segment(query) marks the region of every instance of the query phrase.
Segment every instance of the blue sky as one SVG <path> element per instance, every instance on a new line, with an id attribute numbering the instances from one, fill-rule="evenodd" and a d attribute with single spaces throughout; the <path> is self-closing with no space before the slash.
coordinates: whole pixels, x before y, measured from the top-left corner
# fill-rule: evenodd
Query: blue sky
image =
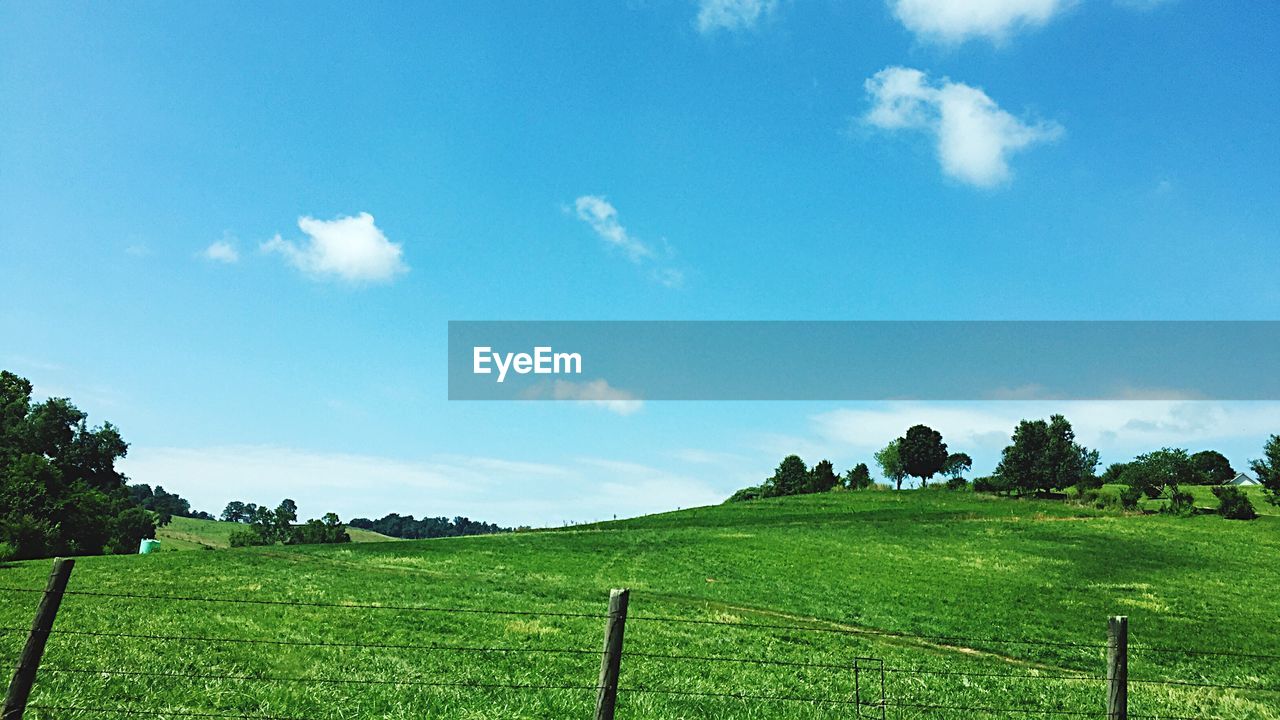
<path id="1" fill-rule="evenodd" d="M 266 502 L 293 495 L 304 512 L 458 514 L 504 522 L 561 523 L 711 501 L 764 476 L 790 448 L 852 465 L 917 420 L 934 422 L 986 472 L 1017 417 L 1063 408 L 1110 462 L 1165 444 L 1221 447 L 1239 468 L 1280 425 L 1273 405 L 1162 402 L 1044 407 L 1028 404 L 646 403 L 636 408 L 567 403 L 447 403 L 446 321 L 467 319 L 1276 319 L 1280 305 L 1279 61 L 1280 8 L 1269 4 L 1087 0 L 889 0 L 885 2 L 691 0 L 576 4 L 222 4 L 2 4 L 0 20 L 0 364 L 32 378 L 41 394 L 69 395 L 96 420 L 113 420 L 133 444 L 125 469 L 138 481 L 165 484 L 213 511 L 232 498 Z"/>

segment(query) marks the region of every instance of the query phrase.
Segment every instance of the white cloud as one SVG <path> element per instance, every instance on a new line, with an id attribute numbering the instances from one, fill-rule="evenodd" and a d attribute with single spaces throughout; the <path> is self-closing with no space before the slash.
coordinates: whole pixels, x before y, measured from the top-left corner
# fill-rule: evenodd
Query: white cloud
<path id="1" fill-rule="evenodd" d="M 551 389 L 551 397 L 557 400 L 564 400 L 586 402 L 606 409 L 613 413 L 626 416 L 633 414 L 642 408 L 643 402 L 634 395 L 626 391 L 611 387 L 606 380 L 598 379 L 593 381 L 579 382 L 560 380 L 555 381 Z"/>
<path id="2" fill-rule="evenodd" d="M 420 516 L 463 516 L 508 525 L 557 526 L 565 522 L 581 522 L 636 515 L 719 502 L 725 493 L 696 479 L 643 465 L 589 458 L 557 464 L 447 454 L 420 461 L 254 445 L 201 448 L 132 448 L 119 467 L 136 483 L 158 484 L 189 499 L 195 508 L 217 514 L 231 499 L 273 505 L 287 497 L 298 501 L 300 516 L 308 519 L 333 510 L 343 517 L 380 517 L 390 512 Z"/>
<path id="3" fill-rule="evenodd" d="M 602 196 L 585 195 L 576 199 L 575 206 L 577 217 L 590 225 L 599 237 L 607 243 L 623 251 L 630 260 L 637 263 L 654 255 L 653 250 L 645 243 L 634 237 L 620 224 L 616 208 Z"/>
<path id="4" fill-rule="evenodd" d="M 705 33 L 721 30 L 738 31 L 753 27 L 763 18 L 768 16 L 777 7 L 777 0 L 700 0 L 696 23 L 699 31 Z"/>
<path id="5" fill-rule="evenodd" d="M 217 262 L 229 264 L 236 263 L 239 259 L 239 253 L 235 245 L 226 240 L 211 243 L 201 254 L 205 259 Z"/>
<path id="6" fill-rule="evenodd" d="M 302 245 L 284 239 L 279 235 L 261 245 L 262 251 L 281 254 L 289 263 L 305 273 L 317 279 L 336 278 L 352 282 L 387 282 L 410 270 L 403 258 L 402 246 L 389 240 L 376 225 L 372 215 L 363 212 L 354 217 L 342 216 L 330 221 L 318 220 L 308 216 L 300 217 L 298 227 L 309 237 Z"/>
<path id="7" fill-rule="evenodd" d="M 650 279 L 667 287 L 681 287 L 686 279 L 683 271 L 664 264 L 673 253 L 669 246 L 663 243 L 663 252 L 659 253 L 649 244 L 634 236 L 620 223 L 618 211 L 604 196 L 584 195 L 575 199 L 574 210 L 578 218 L 589 225 L 599 238 L 610 246 L 619 249 L 633 264 L 648 266 Z"/>
<path id="8" fill-rule="evenodd" d="M 866 81 L 865 87 L 874 107 L 864 116 L 867 123 L 882 129 L 923 131 L 935 139 L 939 162 L 945 174 L 963 182 L 981 187 L 993 187 L 1011 179 L 1007 156 L 1033 145 L 1058 139 L 1064 130 L 1057 123 L 1043 121 L 1028 123 L 1020 120 L 1001 108 L 980 89 L 944 78 L 939 83 L 932 83 L 923 71 L 897 66 L 884 69 Z"/>
<path id="9" fill-rule="evenodd" d="M 997 42 L 1003 40 L 1014 30 L 1042 26 L 1071 4 L 1073 0 L 888 0 L 894 14 L 906 28 L 924 39 L 946 43 L 960 43 L 972 37 L 984 37 Z"/>

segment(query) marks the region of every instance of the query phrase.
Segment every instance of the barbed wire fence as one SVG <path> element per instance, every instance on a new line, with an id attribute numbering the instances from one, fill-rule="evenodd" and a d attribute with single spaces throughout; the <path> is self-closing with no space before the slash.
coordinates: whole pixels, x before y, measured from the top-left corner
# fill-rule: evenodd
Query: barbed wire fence
<path id="1" fill-rule="evenodd" d="M 1280 655 L 1217 649 L 1128 645 L 1127 617 L 1110 617 L 1106 644 L 1031 639 L 918 634 L 824 624 L 819 620 L 810 625 L 629 613 L 629 591 L 613 589 L 606 613 L 306 601 L 245 597 L 209 597 L 66 589 L 75 561 L 57 559 L 45 589 L 0 587 L 0 592 L 40 595 L 31 628 L 0 627 L 0 635 L 28 636 L 16 661 L 0 720 L 22 720 L 27 709 L 49 714 L 179 717 L 243 720 L 314 720 L 268 713 L 243 714 L 236 710 L 151 708 L 139 706 L 28 702 L 38 676 L 145 678 L 160 681 L 202 681 L 526 692 L 560 691 L 595 695 L 594 720 L 614 720 L 619 697 L 660 696 L 722 700 L 758 705 L 785 704 L 831 709 L 830 717 L 880 719 L 963 713 L 968 717 L 1087 717 L 1120 720 L 1229 720 L 1224 718 L 1129 713 L 1130 688 L 1167 687 L 1276 694 L 1280 702 L 1280 686 L 1169 678 L 1129 678 L 1129 655 L 1212 657 L 1245 662 L 1280 662 Z M 430 613 L 572 619 L 605 623 L 603 648 L 357 641 L 312 640 L 54 628 L 58 611 L 67 597 L 180 603 L 338 609 L 350 612 Z M 174 671 L 76 665 L 41 665 L 51 636 L 196 645 L 242 645 L 299 648 L 357 648 L 380 651 L 600 659 L 597 682 L 441 680 L 421 677 L 385 678 L 246 673 Z M 1028 645 L 1106 653 L 1106 673 L 1060 672 L 1006 672 L 886 665 L 884 658 L 852 655 L 839 662 L 624 649 L 627 624 L 650 623 L 668 626 L 711 626 L 724 631 L 766 630 L 863 636 L 966 647 L 1001 645 Z M 847 685 L 842 692 L 738 692 L 620 682 L 623 657 L 659 661 L 762 666 L 793 671 L 824 670 L 847 674 Z M 926 689 L 930 678 L 957 678 L 966 681 L 1059 682 L 1093 683 L 1105 691 L 1106 710 L 1015 705 L 975 705 L 927 701 L 913 697 L 890 697 L 889 678 L 917 677 Z"/>

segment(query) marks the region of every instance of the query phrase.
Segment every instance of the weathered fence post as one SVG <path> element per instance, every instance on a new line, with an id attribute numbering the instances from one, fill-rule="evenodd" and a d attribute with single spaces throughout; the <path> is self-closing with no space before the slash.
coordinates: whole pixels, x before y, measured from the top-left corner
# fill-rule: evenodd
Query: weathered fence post
<path id="1" fill-rule="evenodd" d="M 1111 616 L 1108 623 L 1107 662 L 1107 716 L 1108 720 L 1127 720 L 1127 647 L 1128 631 L 1127 616 Z"/>
<path id="2" fill-rule="evenodd" d="M 610 594 L 608 615 L 606 622 L 604 645 L 599 678 L 595 720 L 613 720 L 615 708 L 620 664 L 623 647 L 623 636 L 628 604 L 629 589 L 613 589 Z"/>
<path id="3" fill-rule="evenodd" d="M 45 590 L 41 598 L 30 632 L 8 689 L 1 720 L 21 720 L 23 716 L 42 656 L 74 564 L 74 559 L 58 558 L 54 562 Z"/>

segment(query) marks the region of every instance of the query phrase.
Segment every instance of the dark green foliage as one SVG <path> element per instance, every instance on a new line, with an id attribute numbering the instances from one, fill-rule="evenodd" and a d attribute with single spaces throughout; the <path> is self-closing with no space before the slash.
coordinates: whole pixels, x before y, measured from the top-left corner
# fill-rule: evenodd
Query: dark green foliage
<path id="1" fill-rule="evenodd" d="M 248 528 L 233 531 L 228 538 L 231 547 L 264 546 L 278 544 L 346 543 L 352 541 L 336 514 L 328 513 L 320 520 L 310 520 L 301 525 L 297 525 L 297 505 L 292 499 L 285 499 L 273 510 L 251 504 L 235 503 L 248 509 Z"/>
<path id="2" fill-rule="evenodd" d="M 1177 515 L 1188 515 L 1194 513 L 1194 498 L 1190 493 L 1176 487 L 1172 487 L 1169 491 L 1169 502 L 1161 510 L 1161 512 Z"/>
<path id="3" fill-rule="evenodd" d="M 1043 492 L 1075 486 L 1092 475 L 1098 461 L 1098 453 L 1076 443 L 1073 428 L 1063 415 L 1054 415 L 1049 420 L 1021 421 L 1013 433 L 1013 443 L 1004 449 L 996 474 L 1003 478 L 1007 487 L 1020 493 Z"/>
<path id="4" fill-rule="evenodd" d="M 353 518 L 348 525 L 352 527 L 373 531 L 387 536 L 408 539 L 422 539 L 492 534 L 510 532 L 510 528 L 504 528 L 494 524 L 471 520 L 465 517 L 455 517 L 452 521 L 444 517 L 425 517 L 417 521 L 413 515 L 403 516 L 392 512 L 377 521 L 364 518 Z M 730 500 L 746 500 L 760 497 L 760 487 L 739 490 Z M 754 497 L 746 497 L 749 491 L 755 491 Z"/>
<path id="5" fill-rule="evenodd" d="M 972 458 L 966 453 L 961 452 L 949 455 L 942 469 L 942 473 L 952 478 L 960 477 L 972 469 Z"/>
<path id="6" fill-rule="evenodd" d="M 162 526 L 168 525 L 172 517 L 187 517 L 201 519 L 213 519 L 208 513 L 200 512 L 193 512 L 188 501 L 182 498 L 178 494 L 165 491 L 162 486 L 157 485 L 154 490 L 147 484 L 128 485 L 129 493 L 136 503 L 142 507 L 155 513 L 157 525 Z"/>
<path id="7" fill-rule="evenodd" d="M 894 440 L 879 451 L 875 453 L 874 458 L 879 466 L 884 477 L 895 484 L 895 489 L 900 490 L 903 479 L 907 476 L 901 457 L 901 438 Z"/>
<path id="8" fill-rule="evenodd" d="M 227 522 L 233 522 L 248 523 L 251 519 L 258 508 L 256 504 L 237 501 L 232 501 L 227 504 L 222 513 L 220 519 Z"/>
<path id="9" fill-rule="evenodd" d="M 763 496 L 760 486 L 750 486 L 737 491 L 725 501 L 728 502 L 737 502 L 755 500 Z M 365 527 L 353 524 L 362 519 L 352 519 L 353 527 Z"/>
<path id="10" fill-rule="evenodd" d="M 809 479 L 806 491 L 811 493 L 828 492 L 840 484 L 840 478 L 835 474 L 832 462 L 825 459 L 818 462 L 809 473 Z"/>
<path id="11" fill-rule="evenodd" d="M 948 459 L 947 447 L 940 433 L 924 425 L 915 425 L 909 429 L 899 441 L 899 454 L 903 471 L 908 475 L 919 478 L 924 486 L 927 486 L 928 480 L 942 470 Z"/>
<path id="12" fill-rule="evenodd" d="M 1123 477 L 1123 473 L 1127 467 L 1127 463 L 1113 463 L 1105 470 L 1101 477 L 1102 484 L 1120 484 L 1124 482 Z"/>
<path id="13" fill-rule="evenodd" d="M 1139 488 L 1132 486 L 1126 486 L 1120 493 L 1120 503 L 1122 508 L 1129 511 L 1136 510 L 1143 494 Z"/>
<path id="14" fill-rule="evenodd" d="M 1235 486 L 1227 485 L 1213 487 L 1212 491 L 1219 501 L 1218 514 L 1227 519 L 1250 520 L 1257 518 L 1256 511 L 1250 500 L 1242 490 Z"/>
<path id="15" fill-rule="evenodd" d="M 89 555 L 110 552 L 135 552 L 140 539 L 155 534 L 152 518 L 135 503 L 126 486 L 126 478 L 115 469 L 115 462 L 126 454 L 128 445 L 110 422 L 93 429 L 86 424 L 87 416 L 64 398 L 51 398 L 40 403 L 32 403 L 30 382 L 8 371 L 0 372 L 0 541 L 9 557 L 19 559 L 64 555 Z"/>
<path id="16" fill-rule="evenodd" d="M 773 475 L 765 481 L 762 486 L 765 497 L 777 497 L 801 494 L 809 487 L 809 471 L 802 459 L 796 455 L 788 455 L 780 464 Z"/>
<path id="17" fill-rule="evenodd" d="M 293 527 L 287 544 L 311 544 L 346 543 L 352 540 L 337 515 L 333 513 L 326 513 L 321 520 L 311 519 L 302 525 Z"/>
<path id="18" fill-rule="evenodd" d="M 1219 452 L 1211 450 L 1194 453 L 1190 458 L 1193 465 L 1200 475 L 1196 484 L 1221 485 L 1228 483 L 1235 477 L 1236 473 L 1227 458 Z"/>
<path id="19" fill-rule="evenodd" d="M 995 493 L 1006 493 L 1011 491 L 1011 487 L 1008 480 L 1004 476 L 996 475 L 975 478 L 972 484 L 974 492 Z"/>
<path id="20" fill-rule="evenodd" d="M 1272 435 L 1264 448 L 1264 458 L 1250 461 L 1250 465 L 1263 487 L 1269 502 L 1274 505 L 1280 505 L 1280 435 Z"/>
<path id="21" fill-rule="evenodd" d="M 964 490 L 968 488 L 970 484 L 962 477 L 958 476 L 948 477 L 945 486 L 948 490 Z"/>
<path id="22" fill-rule="evenodd" d="M 851 490 L 861 490 L 871 487 L 873 483 L 868 466 L 864 463 L 860 463 L 847 472 L 844 477 L 844 483 L 845 487 Z"/>
<path id="23" fill-rule="evenodd" d="M 1158 498 L 1178 490 L 1179 486 L 1196 484 L 1201 475 L 1192 462 L 1187 452 L 1179 448 L 1163 448 L 1163 449 L 1142 455 L 1127 465 L 1121 477 L 1123 482 L 1141 491 L 1149 498 Z"/>

